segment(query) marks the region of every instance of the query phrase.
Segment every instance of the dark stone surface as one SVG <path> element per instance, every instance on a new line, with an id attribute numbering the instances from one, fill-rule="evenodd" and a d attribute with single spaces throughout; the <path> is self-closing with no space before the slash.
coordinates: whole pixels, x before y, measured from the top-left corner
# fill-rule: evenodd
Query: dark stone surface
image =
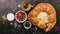
<path id="1" fill-rule="evenodd" d="M 22 27 L 21 29 L 16 29 L 12 27 L 14 26 L 7 25 L 8 23 L 4 25 L 4 23 L 3 25 L 1 20 L 0 23 L 1 21 L 0 26 L 0 34 L 33 34 L 34 31 L 34 34 L 60 34 L 60 0 L 37 0 L 35 3 L 34 0 L 30 0 L 30 1 L 32 4 L 32 5 L 40 3 L 49 3 L 53 5 L 53 6 L 56 10 L 57 16 L 56 14 L 57 20 L 55 27 L 49 32 L 45 32 L 45 31 L 38 28 L 39 29 L 35 30 L 34 27 L 33 25 L 32 28 L 28 30 L 27 30 Z M 3 15 L 11 12 L 15 14 L 15 12 L 16 12 L 21 9 L 17 7 L 19 6 L 18 5 L 23 1 L 27 1 L 25 0 L 0 0 L 0 16 L 2 16 Z M 16 11 L 13 11 L 14 10 Z M 6 26 L 6 27 L 5 28 L 5 26 Z M 9 26 L 9 27 L 8 28 L 8 26 Z"/>

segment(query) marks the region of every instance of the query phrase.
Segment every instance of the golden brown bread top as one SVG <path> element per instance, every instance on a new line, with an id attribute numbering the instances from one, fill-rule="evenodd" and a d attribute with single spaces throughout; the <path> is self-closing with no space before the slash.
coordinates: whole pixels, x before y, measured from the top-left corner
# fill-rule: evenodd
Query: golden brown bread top
<path id="1" fill-rule="evenodd" d="M 41 3 L 37 4 L 37 5 L 28 15 L 28 21 L 29 19 L 32 23 L 34 25 L 40 28 L 45 30 L 47 32 L 51 30 L 54 26 L 56 23 L 56 12 L 52 5 L 48 3 Z M 48 15 L 49 19 L 48 18 L 49 21 L 47 25 L 43 22 L 43 21 L 38 19 L 37 17 L 40 12 L 46 12 L 49 16 Z"/>

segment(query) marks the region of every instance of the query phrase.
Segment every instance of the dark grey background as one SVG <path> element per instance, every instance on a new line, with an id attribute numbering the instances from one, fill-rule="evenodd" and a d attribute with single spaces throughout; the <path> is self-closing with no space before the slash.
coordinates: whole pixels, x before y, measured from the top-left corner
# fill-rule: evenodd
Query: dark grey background
<path id="1" fill-rule="evenodd" d="M 20 30 L 17 31 L 19 32 L 11 32 L 9 29 L 3 30 L 3 27 L 2 29 L 3 31 L 0 30 L 0 33 L 3 34 L 33 34 L 33 32 L 36 32 L 34 34 L 60 34 L 60 0 L 37 0 L 35 3 L 34 0 L 30 0 L 30 2 L 33 6 L 35 4 L 36 7 L 36 4 L 41 3 L 48 3 L 52 4 L 56 11 L 57 16 L 56 14 L 57 20 L 55 27 L 51 30 L 52 31 L 45 33 L 47 32 L 43 32 L 45 31 L 38 28 L 38 30 L 36 31 L 33 30 L 34 27 L 33 27 L 29 30 L 27 30 L 23 28 Z M 11 12 L 15 14 L 15 12 L 16 12 L 21 9 L 17 7 L 19 6 L 18 5 L 23 1 L 27 1 L 25 0 L 0 0 L 0 16 L 5 15 L 3 14 L 7 14 Z M 12 28 L 11 27 L 11 29 L 12 29 Z M 9 31 L 8 32 L 8 30 L 9 30 Z"/>

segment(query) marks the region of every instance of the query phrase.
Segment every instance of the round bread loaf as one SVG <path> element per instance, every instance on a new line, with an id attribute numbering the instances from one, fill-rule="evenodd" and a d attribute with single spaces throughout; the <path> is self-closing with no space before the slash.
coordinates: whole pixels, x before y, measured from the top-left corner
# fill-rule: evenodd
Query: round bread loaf
<path id="1" fill-rule="evenodd" d="M 30 13 L 28 15 L 28 21 L 29 19 L 32 23 L 34 25 L 40 28 L 40 29 L 44 29 L 47 33 L 49 31 L 53 28 L 56 23 L 56 12 L 54 8 L 51 4 L 47 3 L 39 3 L 39 5 L 38 3 L 36 7 L 33 8 L 35 9 L 32 9 Z"/>

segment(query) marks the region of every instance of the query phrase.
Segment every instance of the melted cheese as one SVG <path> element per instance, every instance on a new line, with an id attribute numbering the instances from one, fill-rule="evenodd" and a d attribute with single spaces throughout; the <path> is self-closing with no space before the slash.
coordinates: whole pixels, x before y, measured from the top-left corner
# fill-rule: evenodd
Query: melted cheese
<path id="1" fill-rule="evenodd" d="M 45 12 L 40 12 L 37 17 L 38 19 L 43 21 L 43 23 L 48 23 L 48 14 Z M 41 23 L 40 21 L 39 23 Z"/>

